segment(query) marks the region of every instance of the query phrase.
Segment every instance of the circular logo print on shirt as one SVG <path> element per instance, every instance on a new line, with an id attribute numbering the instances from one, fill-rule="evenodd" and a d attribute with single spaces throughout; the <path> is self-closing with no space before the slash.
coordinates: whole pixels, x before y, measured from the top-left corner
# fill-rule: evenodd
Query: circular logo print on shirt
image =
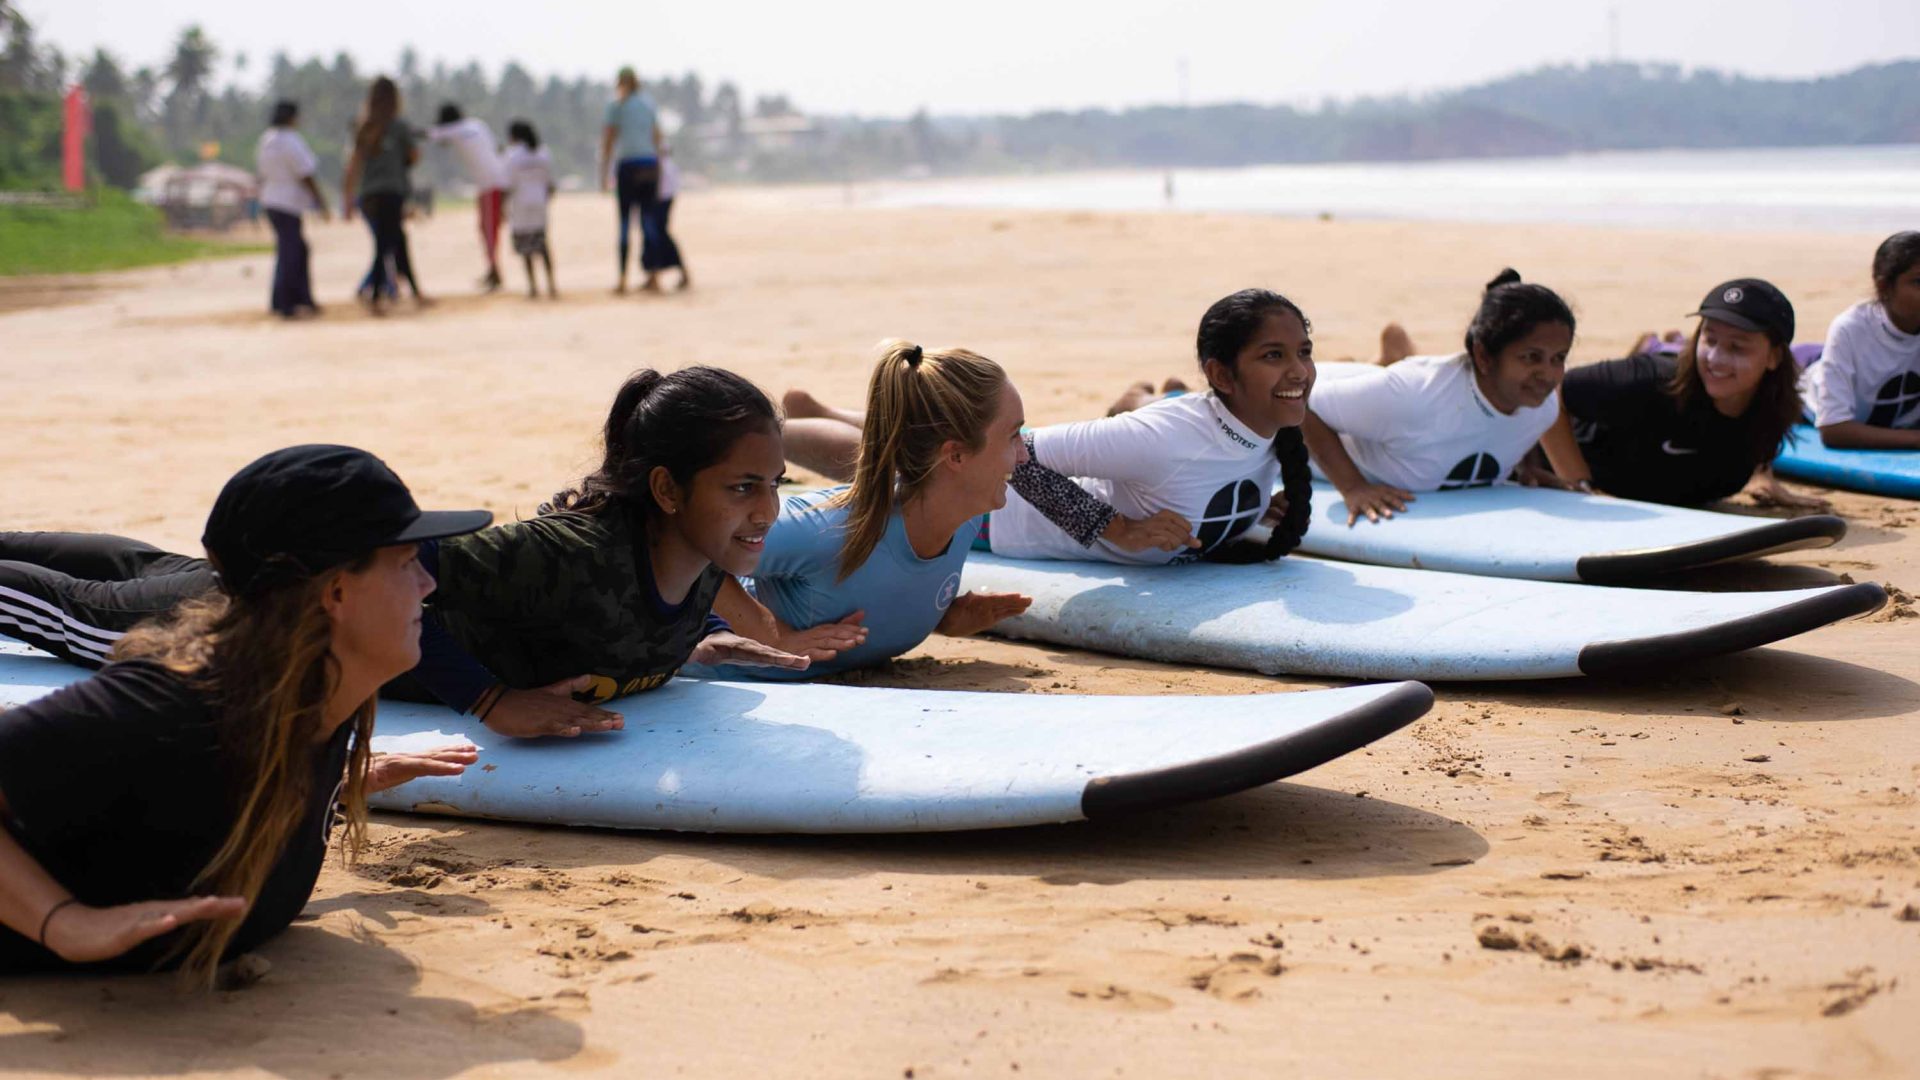
<path id="1" fill-rule="evenodd" d="M 935 597 L 936 610 L 944 611 L 948 608 L 957 595 L 960 585 L 961 575 L 957 572 L 950 575 L 942 584 Z"/>
<path id="2" fill-rule="evenodd" d="M 1483 452 L 1472 455 L 1459 462 L 1439 485 L 1439 490 L 1451 490 L 1492 485 L 1499 476 L 1499 466 L 1497 460 L 1491 455 Z"/>
<path id="3" fill-rule="evenodd" d="M 1204 515 L 1194 523 L 1196 536 L 1204 553 L 1245 531 L 1256 522 L 1266 509 L 1267 501 L 1254 481 L 1243 479 L 1220 488 L 1208 502 Z"/>
<path id="4" fill-rule="evenodd" d="M 1918 417 L 1914 413 L 1915 406 L 1920 404 L 1920 373 L 1907 372 L 1896 376 L 1886 382 L 1875 395 L 1875 402 L 1866 420 L 1869 425 L 1879 427 L 1910 427 Z"/>
<path id="5" fill-rule="evenodd" d="M 1723 302 L 1727 304 L 1734 305 L 1741 303 L 1744 298 L 1744 292 L 1742 288 L 1738 287 L 1732 287 L 1723 292 Z"/>

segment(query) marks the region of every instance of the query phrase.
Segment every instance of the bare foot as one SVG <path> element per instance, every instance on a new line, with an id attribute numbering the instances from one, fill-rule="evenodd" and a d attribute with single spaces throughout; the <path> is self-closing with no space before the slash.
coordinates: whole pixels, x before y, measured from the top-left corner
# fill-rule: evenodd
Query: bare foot
<path id="1" fill-rule="evenodd" d="M 683 268 L 679 276 L 679 280 L 676 285 L 674 291 L 679 292 L 683 292 L 687 291 L 692 287 L 690 276 Z"/>
<path id="2" fill-rule="evenodd" d="M 1407 331 L 1397 323 L 1389 323 L 1382 329 L 1380 341 L 1381 346 L 1380 355 L 1376 362 L 1380 366 L 1390 366 L 1415 354 L 1416 349 Z"/>
<path id="3" fill-rule="evenodd" d="M 1136 410 L 1156 399 L 1157 395 L 1152 383 L 1145 381 L 1132 383 L 1110 407 L 1106 414 L 1110 417 Z"/>
<path id="4" fill-rule="evenodd" d="M 1189 385 L 1175 375 L 1163 381 L 1160 392 L 1163 396 L 1177 391 L 1186 392 L 1190 390 Z"/>
<path id="5" fill-rule="evenodd" d="M 782 408 L 786 418 L 825 418 L 829 416 L 828 408 L 807 391 L 799 389 L 790 389 L 782 396 Z"/>
<path id="6" fill-rule="evenodd" d="M 658 294 L 663 291 L 659 282 L 657 274 L 648 274 L 645 280 L 639 287 L 637 291 L 647 293 Z"/>
<path id="7" fill-rule="evenodd" d="M 613 295 L 618 296 L 623 295 L 628 291 L 626 282 L 623 278 L 612 290 Z"/>

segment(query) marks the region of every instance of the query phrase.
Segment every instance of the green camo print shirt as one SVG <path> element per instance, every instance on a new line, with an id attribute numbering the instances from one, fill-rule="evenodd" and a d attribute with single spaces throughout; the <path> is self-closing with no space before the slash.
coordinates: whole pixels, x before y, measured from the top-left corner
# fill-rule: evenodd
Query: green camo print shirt
<path id="1" fill-rule="evenodd" d="M 585 696 L 597 702 L 658 687 L 674 675 L 705 635 L 706 620 L 725 574 L 709 564 L 677 610 L 662 612 L 639 524 L 629 512 L 612 507 L 603 514 L 558 513 L 506 524 L 440 542 L 438 590 L 426 600 L 455 639 L 509 687 L 528 690 L 587 673 L 594 681 Z"/>

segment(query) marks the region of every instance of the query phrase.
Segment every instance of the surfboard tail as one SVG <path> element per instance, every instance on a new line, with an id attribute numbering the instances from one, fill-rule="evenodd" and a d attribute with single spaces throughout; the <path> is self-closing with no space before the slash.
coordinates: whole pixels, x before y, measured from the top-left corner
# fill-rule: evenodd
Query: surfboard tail
<path id="1" fill-rule="evenodd" d="M 1625 641 L 1596 642 L 1581 648 L 1578 665 L 1585 675 L 1623 674 L 1658 667 L 1670 668 L 1678 664 L 1759 647 L 1845 619 L 1870 614 L 1888 602 L 1885 590 L 1876 583 L 1860 583 L 1831 589 L 1793 603 L 1729 621 L 1697 629 Z"/>

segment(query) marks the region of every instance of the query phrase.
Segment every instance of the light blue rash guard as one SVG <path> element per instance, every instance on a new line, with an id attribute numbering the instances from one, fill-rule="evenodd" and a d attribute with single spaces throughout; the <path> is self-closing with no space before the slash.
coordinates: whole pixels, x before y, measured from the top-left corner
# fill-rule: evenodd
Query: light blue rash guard
<path id="1" fill-rule="evenodd" d="M 965 521 L 941 554 L 928 560 L 914 553 L 898 509 L 890 516 L 885 533 L 867 560 L 844 580 L 838 580 L 839 560 L 845 537 L 846 508 L 823 505 L 844 487 L 786 497 L 752 578 L 743 583 L 787 626 L 802 630 L 863 610 L 869 635 L 863 644 L 799 673 L 778 668 L 731 665 L 716 669 L 720 678 L 802 679 L 877 664 L 907 652 L 932 634 L 960 589 L 961 571 L 983 518 Z"/>
<path id="2" fill-rule="evenodd" d="M 617 132 L 613 158 L 615 164 L 630 161 L 652 161 L 658 159 L 658 149 L 654 141 L 654 129 L 658 121 L 657 111 L 652 101 L 643 93 L 637 92 L 623 99 L 617 98 L 607 104 L 604 115 L 604 126 L 615 128 Z"/>

